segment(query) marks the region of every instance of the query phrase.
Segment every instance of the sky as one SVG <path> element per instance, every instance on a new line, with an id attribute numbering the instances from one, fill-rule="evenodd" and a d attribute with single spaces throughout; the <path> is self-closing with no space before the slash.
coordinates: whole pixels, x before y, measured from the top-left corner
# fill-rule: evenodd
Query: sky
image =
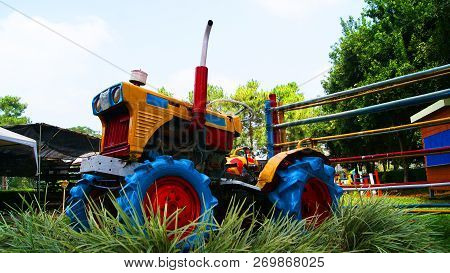
<path id="1" fill-rule="evenodd" d="M 100 130 L 101 124 L 97 117 L 92 115 L 91 102 L 93 97 L 106 88 L 118 82 L 129 80 L 129 75 L 79 48 L 17 12 L 3 5 L 4 2 L 104 58 L 124 70 L 141 69 L 149 74 L 148 83 L 155 88 L 164 87 L 174 93 L 176 98 L 185 99 L 194 82 L 194 68 L 199 65 L 203 33 L 208 19 L 214 20 L 208 52 L 209 83 L 222 86 L 228 94 L 251 79 L 259 81 L 263 89 L 270 89 L 280 84 L 297 82 L 307 98 L 320 96 L 323 92 L 320 81 L 325 75 L 303 85 L 304 82 L 330 67 L 329 54 L 331 47 L 341 36 L 340 18 L 357 17 L 361 12 L 364 5 L 363 0 L 245 0 L 209 1 L 205 0 L 175 1 L 102 0 L 78 1 L 43 0 L 37 1 L 15 0 L 0 0 L 0 71 L 1 79 L 0 96 L 9 95 L 19 96 L 29 105 L 25 113 L 34 122 L 42 122 L 67 128 L 80 125 Z"/>

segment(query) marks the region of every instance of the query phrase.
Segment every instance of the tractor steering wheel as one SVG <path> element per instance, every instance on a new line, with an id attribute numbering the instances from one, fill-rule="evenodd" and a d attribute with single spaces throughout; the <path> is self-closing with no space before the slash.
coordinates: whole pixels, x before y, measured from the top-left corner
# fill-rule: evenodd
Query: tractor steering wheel
<path id="1" fill-rule="evenodd" d="M 231 99 L 218 99 L 208 102 L 207 107 L 209 107 L 213 104 L 222 103 L 227 103 L 236 104 L 241 107 L 239 109 L 239 110 L 235 112 L 230 114 L 228 113 L 225 114 L 230 115 L 236 116 L 241 113 L 245 111 L 248 112 L 247 116 L 243 116 L 245 117 L 241 120 L 244 122 L 251 121 L 255 115 L 255 114 L 252 108 L 243 102 Z"/>

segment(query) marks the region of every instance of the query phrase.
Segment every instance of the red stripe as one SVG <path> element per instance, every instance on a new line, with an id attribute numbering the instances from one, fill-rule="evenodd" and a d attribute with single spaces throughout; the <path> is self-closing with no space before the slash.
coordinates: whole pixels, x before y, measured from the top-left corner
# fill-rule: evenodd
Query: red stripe
<path id="1" fill-rule="evenodd" d="M 341 185 L 342 188 L 368 188 L 375 189 L 378 187 L 393 186 L 412 185 L 429 184 L 434 183 L 432 184 L 444 183 L 448 183 L 448 181 L 416 181 L 414 182 L 402 182 L 388 183 L 384 183 L 377 185 L 367 185 L 359 184 L 345 185 Z"/>
<path id="2" fill-rule="evenodd" d="M 420 156 L 432 154 L 438 154 L 443 153 L 450 152 L 450 146 L 443 147 L 426 149 L 414 150 L 394 152 L 377 154 L 360 156 L 347 157 L 337 158 L 331 158 L 330 161 L 332 163 L 351 162 L 372 161 L 383 159 L 401 157 L 407 157 Z"/>

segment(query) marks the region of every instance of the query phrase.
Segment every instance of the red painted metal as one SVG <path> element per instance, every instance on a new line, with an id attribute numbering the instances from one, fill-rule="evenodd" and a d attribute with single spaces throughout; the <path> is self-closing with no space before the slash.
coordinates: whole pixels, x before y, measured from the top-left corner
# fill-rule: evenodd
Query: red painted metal
<path id="1" fill-rule="evenodd" d="M 144 200 L 144 207 L 147 218 L 153 217 L 155 214 L 159 214 L 162 221 L 165 215 L 169 221 L 167 224 L 167 230 L 174 230 L 177 228 L 183 227 L 191 223 L 197 221 L 201 214 L 201 205 L 199 197 L 197 193 L 191 184 L 182 178 L 173 176 L 168 176 L 156 180 L 154 184 L 149 187 L 146 198 Z M 192 225 L 183 235 L 183 237 L 187 236 L 196 228 Z M 178 210 L 178 214 L 176 218 L 175 216 Z"/>
<path id="2" fill-rule="evenodd" d="M 375 183 L 377 186 L 381 186 L 381 182 L 379 176 L 379 174 L 377 170 L 375 170 L 374 173 Z M 377 192 L 378 196 L 382 196 L 382 190 L 378 190 Z"/>
<path id="3" fill-rule="evenodd" d="M 129 150 L 128 137 L 130 116 L 127 110 L 122 111 L 112 112 L 104 117 L 105 129 L 105 133 L 103 141 L 103 148 L 100 154 L 115 157 L 125 157 L 129 155 Z"/>
<path id="4" fill-rule="evenodd" d="M 208 68 L 205 66 L 197 66 L 195 72 L 195 81 L 193 99 L 194 99 L 192 112 L 193 114 L 192 122 L 196 128 L 203 128 L 205 123 L 205 118 L 207 99 L 207 90 L 208 72 Z"/>
<path id="5" fill-rule="evenodd" d="M 427 155 L 432 154 L 437 154 L 450 152 L 450 146 L 446 146 L 444 147 L 426 149 L 414 150 L 404 151 L 385 153 L 369 155 L 338 158 L 331 158 L 330 161 L 331 163 L 354 162 L 370 161 L 374 161 L 383 159 L 403 157 L 410 157 Z"/>
<path id="6" fill-rule="evenodd" d="M 273 132 L 273 136 L 274 144 L 278 144 L 281 143 L 281 133 L 279 129 L 275 129 L 274 127 Z M 269 94 L 270 105 L 272 108 L 277 106 L 276 94 Z M 272 124 L 274 125 L 279 124 L 278 112 L 277 111 L 273 111 L 272 114 Z M 279 147 L 274 147 L 274 154 L 281 152 L 281 148 Z"/>
<path id="7" fill-rule="evenodd" d="M 447 183 L 450 181 L 431 181 L 433 182 L 427 181 L 416 181 L 414 182 L 400 182 L 388 183 L 384 183 L 377 185 L 364 185 L 360 184 L 348 185 L 343 185 L 340 187 L 345 188 L 360 188 L 365 189 L 363 188 L 368 188 L 376 190 L 378 186 L 379 187 L 393 186 L 412 185 L 416 185 L 436 183 Z"/>
<path id="8" fill-rule="evenodd" d="M 232 150 L 234 135 L 233 137 L 233 133 L 223 130 L 211 127 L 206 127 L 206 144 L 209 149 L 215 149 L 228 152 Z"/>
<path id="9" fill-rule="evenodd" d="M 309 217 L 316 216 L 317 220 L 316 225 L 321 223 L 330 216 L 331 212 L 330 212 L 332 200 L 327 187 L 325 183 L 316 178 L 312 178 L 307 181 L 301 197 L 301 208 L 302 218 L 304 219 Z"/>

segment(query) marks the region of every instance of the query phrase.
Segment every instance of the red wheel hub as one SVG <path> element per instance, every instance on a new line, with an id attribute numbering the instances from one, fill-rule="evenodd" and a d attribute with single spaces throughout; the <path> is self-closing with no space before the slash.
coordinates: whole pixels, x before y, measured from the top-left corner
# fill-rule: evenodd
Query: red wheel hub
<path id="1" fill-rule="evenodd" d="M 192 222 L 195 222 L 201 214 L 201 204 L 197 193 L 191 184 L 182 178 L 173 176 L 168 176 L 156 180 L 154 184 L 150 186 L 147 192 L 147 196 L 144 200 L 144 205 L 146 216 L 149 218 L 158 213 L 162 219 L 165 214 L 168 218 L 178 210 L 178 215 L 173 217 L 167 225 L 167 230 L 173 230 L 187 225 Z M 193 227 L 187 230 L 183 236 L 183 237 L 189 234 L 195 228 Z"/>
<path id="2" fill-rule="evenodd" d="M 301 199 L 301 208 L 302 218 L 306 218 L 314 216 L 318 217 L 316 224 L 321 224 L 323 221 L 330 216 L 331 197 L 329 193 L 328 189 L 325 183 L 316 178 L 312 178 L 307 181 Z"/>

